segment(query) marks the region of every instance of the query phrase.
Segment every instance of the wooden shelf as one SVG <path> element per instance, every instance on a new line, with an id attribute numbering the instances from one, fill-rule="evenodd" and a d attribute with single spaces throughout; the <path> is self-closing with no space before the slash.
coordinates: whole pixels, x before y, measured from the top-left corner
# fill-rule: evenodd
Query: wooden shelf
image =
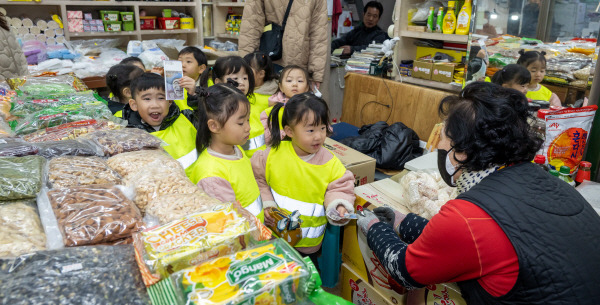
<path id="1" fill-rule="evenodd" d="M 149 6 L 155 7 L 159 6 L 170 7 L 194 7 L 197 5 L 196 2 L 165 2 L 161 1 L 161 2 L 144 1 L 142 2 L 133 2 L 136 3 L 141 7 L 151 7 Z"/>
<path id="2" fill-rule="evenodd" d="M 421 79 L 410 77 L 402 76 L 402 78 L 397 78 L 397 80 L 403 82 L 416 85 L 438 89 L 446 91 L 455 92 L 460 92 L 462 88 L 462 87 L 458 85 L 453 85 L 448 83 L 444 83 L 428 80 Z"/>
<path id="3" fill-rule="evenodd" d="M 216 37 L 221 38 L 227 39 L 231 39 L 238 40 L 239 39 L 239 35 L 235 35 L 223 33 L 219 34 L 217 34 Z"/>
<path id="4" fill-rule="evenodd" d="M 430 33 L 426 32 L 410 31 L 405 30 L 400 33 L 401 36 L 414 38 L 423 39 L 439 40 L 453 42 L 464 43 L 468 43 L 469 35 L 444 34 L 442 33 Z"/>
<path id="5" fill-rule="evenodd" d="M 137 31 L 122 31 L 118 32 L 69 32 L 69 37 L 73 38 L 74 37 L 98 37 L 103 36 L 101 37 L 114 36 L 132 36 L 137 35 Z"/>
<path id="6" fill-rule="evenodd" d="M 196 29 L 184 29 L 166 30 L 162 30 L 158 29 L 160 30 L 140 30 L 140 34 L 143 35 L 148 35 L 167 34 L 183 34 L 192 33 L 196 33 L 199 31 Z"/>
<path id="7" fill-rule="evenodd" d="M 219 7 L 243 7 L 245 6 L 245 2 L 216 2 L 216 6 Z"/>

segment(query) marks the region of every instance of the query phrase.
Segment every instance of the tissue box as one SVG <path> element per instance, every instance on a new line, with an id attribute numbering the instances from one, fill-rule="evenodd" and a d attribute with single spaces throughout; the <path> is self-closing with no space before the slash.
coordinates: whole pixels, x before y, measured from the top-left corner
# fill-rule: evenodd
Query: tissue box
<path id="1" fill-rule="evenodd" d="M 90 20 L 94 19 L 92 17 L 92 13 L 85 13 L 84 15 L 84 19 L 86 20 Z"/>
<path id="2" fill-rule="evenodd" d="M 91 24 L 89 20 L 85 20 L 84 18 L 83 23 L 84 28 L 86 26 L 90 26 Z"/>
<path id="3" fill-rule="evenodd" d="M 91 32 L 91 26 L 87 25 L 84 25 L 83 27 L 83 31 L 86 32 Z"/>
<path id="4" fill-rule="evenodd" d="M 81 11 L 67 11 L 67 18 L 70 19 L 82 19 L 83 17 L 83 12 Z"/>
<path id="5" fill-rule="evenodd" d="M 98 32 L 98 27 L 94 25 L 90 26 L 92 32 Z"/>
<path id="6" fill-rule="evenodd" d="M 97 20 L 93 20 L 95 21 L 95 25 L 99 27 L 102 26 L 103 28 L 103 20 L 99 19 L 95 19 Z"/>
<path id="7" fill-rule="evenodd" d="M 96 26 L 98 32 L 104 32 L 104 26 L 102 25 L 100 26 Z"/>
<path id="8" fill-rule="evenodd" d="M 84 32 L 82 19 L 68 19 L 68 31 L 71 32 Z"/>

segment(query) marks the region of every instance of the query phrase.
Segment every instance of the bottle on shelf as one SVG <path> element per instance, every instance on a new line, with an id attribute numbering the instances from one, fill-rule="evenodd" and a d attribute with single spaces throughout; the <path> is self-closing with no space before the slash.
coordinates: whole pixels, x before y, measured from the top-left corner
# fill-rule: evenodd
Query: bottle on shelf
<path id="1" fill-rule="evenodd" d="M 558 179 L 560 175 L 558 171 L 554 169 L 550 169 L 549 172 L 551 175 L 557 177 Z"/>
<path id="2" fill-rule="evenodd" d="M 430 7 L 428 16 L 427 25 L 427 32 L 434 32 L 435 28 L 435 11 L 434 7 Z"/>
<path id="3" fill-rule="evenodd" d="M 560 169 L 559 174 L 560 174 L 559 178 L 564 181 L 568 183 L 572 186 L 575 186 L 575 183 L 570 174 L 570 168 L 567 166 L 561 166 Z"/>
<path id="4" fill-rule="evenodd" d="M 544 155 L 536 155 L 534 159 L 534 163 L 545 171 L 548 171 L 548 167 L 545 163 L 546 160 Z"/>
<path id="5" fill-rule="evenodd" d="M 437 16 L 436 27 L 436 33 L 441 33 L 443 32 L 442 28 L 443 28 L 444 7 L 439 7 Z"/>
<path id="6" fill-rule="evenodd" d="M 472 10 L 471 5 L 471 1 L 469 0 L 465 0 L 464 4 L 461 10 L 458 15 L 456 24 L 456 34 L 461 35 L 468 35 L 470 26 L 471 16 Z"/>
<path id="7" fill-rule="evenodd" d="M 575 180 L 577 186 L 581 184 L 583 181 L 587 180 L 591 180 L 591 163 L 587 161 L 581 161 L 577 173 Z"/>
<path id="8" fill-rule="evenodd" d="M 448 4 L 449 5 L 448 9 L 444 18 L 443 29 L 443 33 L 446 34 L 454 34 L 456 27 L 456 17 L 454 11 L 454 6 L 455 1 L 449 1 Z"/>

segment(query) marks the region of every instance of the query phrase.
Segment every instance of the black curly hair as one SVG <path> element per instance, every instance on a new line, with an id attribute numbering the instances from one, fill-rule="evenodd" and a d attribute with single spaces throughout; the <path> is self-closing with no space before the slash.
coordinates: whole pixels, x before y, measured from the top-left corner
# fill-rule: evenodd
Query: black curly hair
<path id="1" fill-rule="evenodd" d="M 467 158 L 463 161 L 458 161 L 463 169 L 471 171 L 480 171 L 496 165 L 506 165 L 531 161 L 542 145 L 542 141 L 533 131 L 527 121 L 529 116 L 527 98 L 516 90 L 505 88 L 495 84 L 483 82 L 474 82 L 463 89 L 458 96 L 449 96 L 443 99 L 440 103 L 438 111 L 441 117 L 445 117 L 445 135 L 449 137 L 455 150 L 466 154 Z"/>

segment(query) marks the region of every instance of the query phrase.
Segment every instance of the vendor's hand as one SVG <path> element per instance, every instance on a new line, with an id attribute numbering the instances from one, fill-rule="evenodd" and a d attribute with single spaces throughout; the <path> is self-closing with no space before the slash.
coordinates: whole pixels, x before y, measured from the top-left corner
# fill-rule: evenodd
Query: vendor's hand
<path id="1" fill-rule="evenodd" d="M 180 80 L 179 83 L 181 87 L 186 89 L 188 93 L 188 95 L 194 96 L 196 94 L 195 90 L 196 86 L 196 81 L 193 79 L 187 76 L 183 76 Z"/>
<path id="2" fill-rule="evenodd" d="M 266 208 L 264 211 L 264 222 L 265 226 L 270 227 L 271 227 L 275 226 L 275 222 L 274 218 L 270 217 L 270 213 L 272 210 L 272 208 Z"/>
<path id="3" fill-rule="evenodd" d="M 398 231 L 398 228 L 400 224 L 404 219 L 406 215 L 387 207 L 378 207 L 373 210 L 374 214 L 378 217 L 380 221 L 388 223 L 389 225 L 393 227 L 396 232 Z"/>
<path id="4" fill-rule="evenodd" d="M 341 47 L 343 50 L 342 54 L 344 55 L 351 54 L 352 51 L 351 46 L 347 45 L 345 45 Z"/>
<path id="5" fill-rule="evenodd" d="M 365 235 L 366 236 L 368 232 L 372 225 L 380 221 L 374 213 L 369 210 L 365 209 L 363 212 L 365 216 L 359 216 L 357 223 L 358 226 Z"/>

